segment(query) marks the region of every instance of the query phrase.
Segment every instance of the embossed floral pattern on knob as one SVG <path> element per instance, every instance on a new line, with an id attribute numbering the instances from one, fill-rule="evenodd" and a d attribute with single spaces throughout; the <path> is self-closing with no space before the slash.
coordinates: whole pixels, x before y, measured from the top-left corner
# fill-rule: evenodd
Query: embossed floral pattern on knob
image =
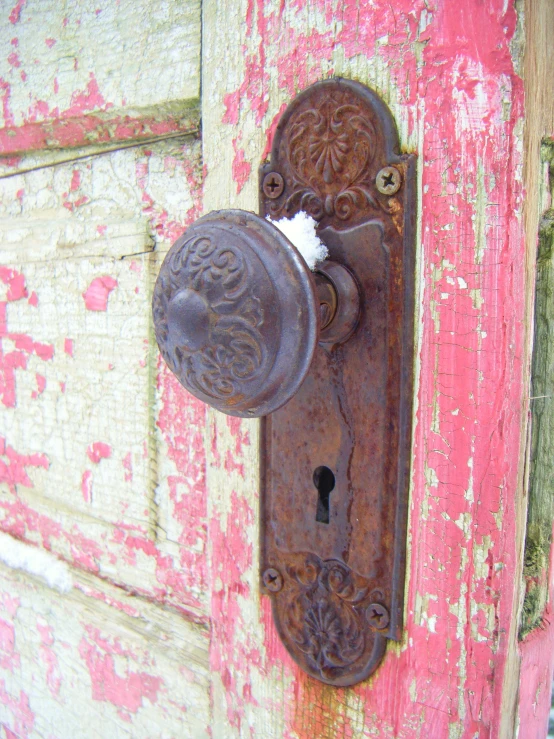
<path id="1" fill-rule="evenodd" d="M 264 363 L 271 348 L 260 330 L 264 322 L 263 311 L 259 300 L 247 294 L 252 271 L 239 251 L 228 244 L 217 245 L 213 238 L 191 236 L 172 252 L 160 277 L 154 298 L 157 333 L 164 357 L 174 372 L 184 375 L 189 386 L 215 400 L 221 400 L 238 394 L 240 383 L 253 378 L 264 370 Z"/>
<path id="2" fill-rule="evenodd" d="M 212 406 L 232 415 L 247 416 L 265 415 L 286 402 L 297 389 L 309 368 L 317 340 L 319 319 L 313 279 L 302 259 L 293 246 L 275 227 L 253 214 L 242 211 L 221 211 L 197 220 L 172 247 L 162 265 L 153 295 L 153 313 L 156 337 L 161 353 L 170 368 L 189 391 Z"/>

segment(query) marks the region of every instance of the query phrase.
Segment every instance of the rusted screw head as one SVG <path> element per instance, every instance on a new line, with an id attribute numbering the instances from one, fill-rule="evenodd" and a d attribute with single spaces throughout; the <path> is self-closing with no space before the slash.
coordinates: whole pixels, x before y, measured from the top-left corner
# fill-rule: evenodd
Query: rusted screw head
<path id="1" fill-rule="evenodd" d="M 402 179 L 399 170 L 392 166 L 388 166 L 380 170 L 376 178 L 376 186 L 379 192 L 386 195 L 394 195 L 400 188 Z"/>
<path id="2" fill-rule="evenodd" d="M 377 603 L 371 603 L 366 610 L 366 617 L 369 625 L 377 629 L 383 629 L 388 626 L 390 618 L 387 608 L 381 604 Z"/>
<path id="3" fill-rule="evenodd" d="M 268 198 L 275 199 L 279 197 L 283 193 L 284 187 L 284 181 L 282 176 L 276 172 L 270 172 L 264 177 L 263 184 L 263 189 L 264 193 Z"/>
<path id="4" fill-rule="evenodd" d="M 283 580 L 281 574 L 274 568 L 268 568 L 263 574 L 262 579 L 265 586 L 269 591 L 274 592 L 278 592 L 282 588 L 283 584 Z"/>

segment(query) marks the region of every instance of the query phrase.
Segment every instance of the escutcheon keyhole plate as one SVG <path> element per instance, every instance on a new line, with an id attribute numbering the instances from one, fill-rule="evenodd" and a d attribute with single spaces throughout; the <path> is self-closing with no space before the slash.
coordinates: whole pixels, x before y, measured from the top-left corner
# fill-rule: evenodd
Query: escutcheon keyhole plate
<path id="1" fill-rule="evenodd" d="M 369 676 L 382 660 L 388 639 L 400 639 L 402 624 L 412 412 L 415 200 L 415 155 L 401 155 L 395 122 L 385 103 L 369 88 L 351 81 L 332 78 L 308 88 L 289 104 L 276 130 L 270 161 L 260 168 L 260 215 L 278 219 L 305 210 L 318 221 L 318 233 L 329 249 L 331 261 L 347 267 L 359 285 L 361 308 L 357 326 L 348 340 L 334 345 L 332 335 L 316 347 L 310 370 L 293 399 L 262 421 L 262 574 L 270 571 L 280 585 L 261 584 L 272 599 L 275 623 L 287 650 L 303 669 L 317 679 L 335 686 L 352 685 Z M 268 186 L 273 180 L 283 184 L 277 196 Z"/>

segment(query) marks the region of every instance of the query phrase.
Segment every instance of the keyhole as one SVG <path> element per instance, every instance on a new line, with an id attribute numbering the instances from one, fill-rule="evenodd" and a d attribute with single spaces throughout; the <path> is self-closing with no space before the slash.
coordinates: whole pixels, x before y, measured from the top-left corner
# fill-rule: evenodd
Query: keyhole
<path id="1" fill-rule="evenodd" d="M 328 524 L 330 519 L 329 514 L 329 496 L 335 485 L 335 477 L 331 469 L 325 466 L 318 466 L 313 473 L 313 482 L 318 491 L 318 498 L 316 516 L 316 521 L 321 523 Z"/>

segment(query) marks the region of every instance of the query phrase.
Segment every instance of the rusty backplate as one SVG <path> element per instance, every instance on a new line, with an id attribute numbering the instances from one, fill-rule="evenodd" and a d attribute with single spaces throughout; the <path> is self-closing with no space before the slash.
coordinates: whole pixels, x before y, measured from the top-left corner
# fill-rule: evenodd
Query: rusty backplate
<path id="1" fill-rule="evenodd" d="M 319 222 L 319 235 L 329 249 L 330 259 L 348 268 L 360 284 L 361 310 L 358 326 L 350 338 L 342 344 L 319 343 L 307 377 L 292 400 L 263 421 L 262 448 L 262 584 L 272 598 L 274 618 L 281 637 L 292 657 L 313 677 L 336 686 L 351 685 L 371 675 L 383 657 L 387 639 L 400 639 L 402 625 L 412 413 L 413 355 L 415 192 L 415 155 L 399 155 L 398 133 L 389 109 L 375 93 L 358 83 L 334 78 L 317 84 L 300 94 L 285 111 L 276 132 L 270 161 L 260 169 L 260 213 L 278 219 L 305 209 Z"/>

